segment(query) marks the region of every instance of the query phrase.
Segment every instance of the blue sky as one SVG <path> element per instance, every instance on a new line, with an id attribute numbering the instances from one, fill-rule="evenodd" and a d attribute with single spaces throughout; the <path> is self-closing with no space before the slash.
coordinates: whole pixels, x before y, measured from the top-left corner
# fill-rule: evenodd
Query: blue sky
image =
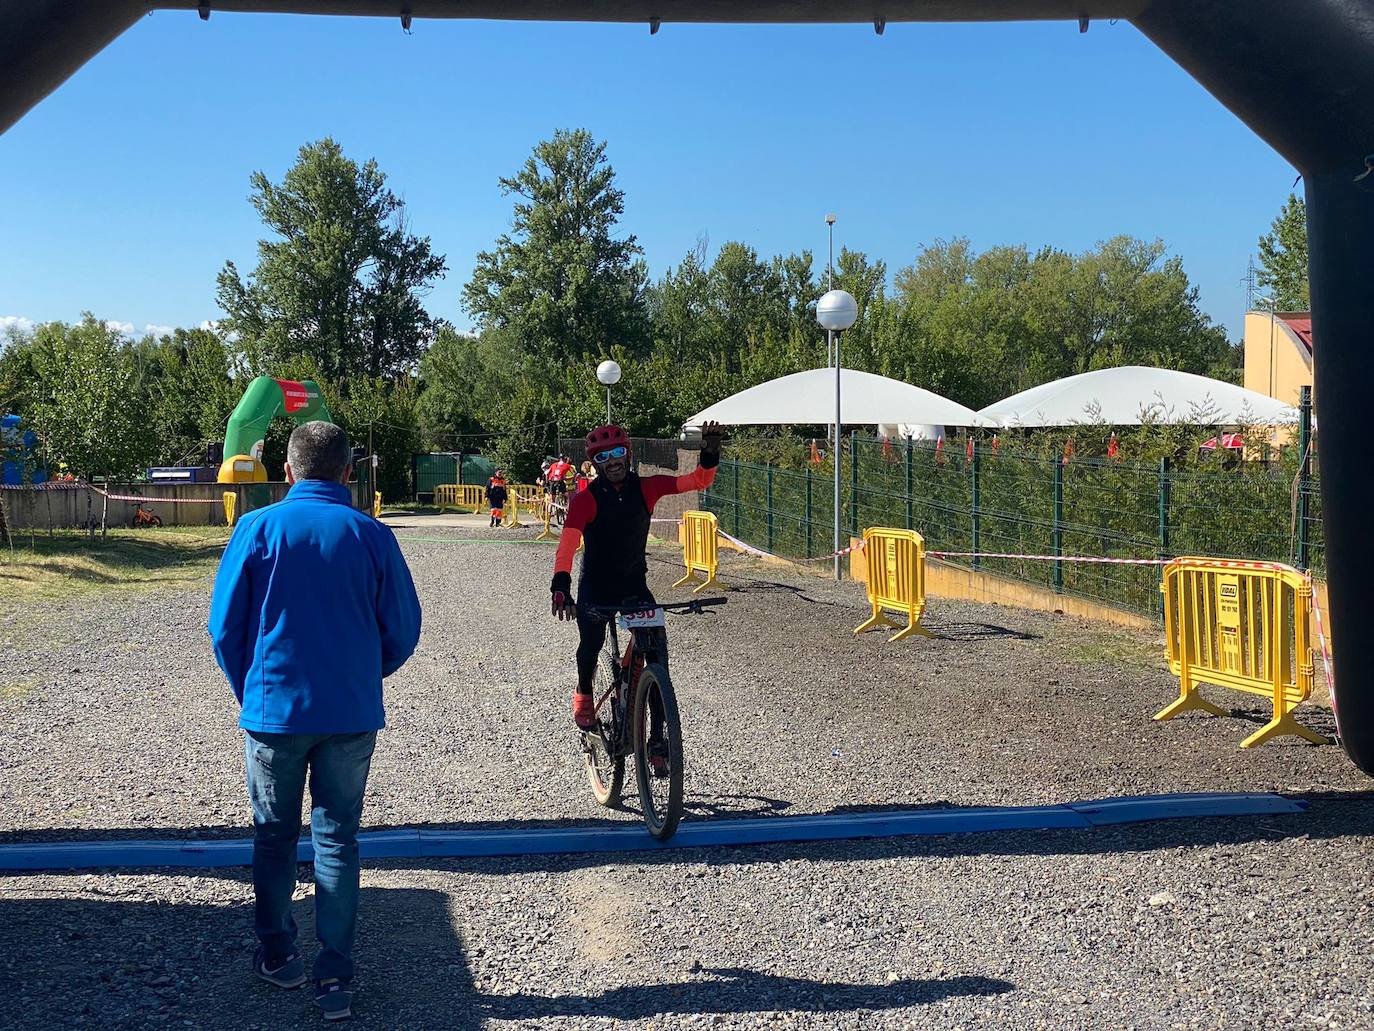
<path id="1" fill-rule="evenodd" d="M 0 139 L 0 316 L 9 320 L 73 320 L 85 309 L 133 328 L 195 324 L 215 318 L 214 277 L 227 258 L 251 270 L 261 226 L 246 199 L 253 169 L 279 179 L 302 143 L 332 134 L 355 159 L 376 157 L 419 230 L 448 258 L 450 272 L 426 300 L 431 312 L 468 326 L 458 300 L 476 255 L 509 226 L 510 204 L 497 187 L 539 140 L 561 127 L 585 127 L 605 141 L 627 201 L 623 227 L 638 236 L 655 277 L 707 236 L 712 247 L 740 238 L 766 256 L 811 247 L 824 262 L 826 211 L 837 213 L 836 242 L 887 261 L 890 275 L 933 239 L 967 235 L 978 249 L 1005 242 L 1082 249 L 1118 232 L 1163 239 L 1200 288 L 1203 309 L 1239 337 L 1247 259 L 1291 189 L 1296 172 L 1128 24 L 1095 23 L 1081 36 L 1075 24 L 889 25 L 881 38 L 868 26 L 665 26 L 651 38 L 647 26 L 417 21 L 408 36 L 395 20 L 255 16 L 161 11 L 144 18 Z"/>

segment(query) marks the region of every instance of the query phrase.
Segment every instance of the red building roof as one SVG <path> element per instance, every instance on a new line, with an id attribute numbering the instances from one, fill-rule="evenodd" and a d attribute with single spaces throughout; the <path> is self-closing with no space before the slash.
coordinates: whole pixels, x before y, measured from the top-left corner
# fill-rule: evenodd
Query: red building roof
<path id="1" fill-rule="evenodd" d="M 1311 354 L 1313 350 L 1312 322 L 1310 314 L 1306 313 L 1300 315 L 1280 313 L 1279 317 L 1292 332 L 1299 337 Z"/>

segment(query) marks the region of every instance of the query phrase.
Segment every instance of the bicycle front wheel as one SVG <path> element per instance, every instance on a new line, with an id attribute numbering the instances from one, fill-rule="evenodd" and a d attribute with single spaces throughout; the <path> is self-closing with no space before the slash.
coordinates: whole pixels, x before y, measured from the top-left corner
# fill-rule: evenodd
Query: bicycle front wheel
<path id="1" fill-rule="evenodd" d="M 599 664 L 596 697 L 608 696 L 598 716 L 596 729 L 582 732 L 582 745 L 585 769 L 589 784 L 597 803 L 608 808 L 618 808 L 623 784 L 625 761 L 623 749 L 623 732 L 617 710 L 618 701 L 614 691 L 618 666 L 618 658 L 608 642 L 604 648 Z"/>
<path id="2" fill-rule="evenodd" d="M 636 771 L 643 817 L 652 837 L 665 842 L 674 834 L 682 817 L 684 800 L 682 735 L 678 708 L 666 665 L 656 662 L 645 667 L 640 676 L 635 694 L 633 725 Z"/>

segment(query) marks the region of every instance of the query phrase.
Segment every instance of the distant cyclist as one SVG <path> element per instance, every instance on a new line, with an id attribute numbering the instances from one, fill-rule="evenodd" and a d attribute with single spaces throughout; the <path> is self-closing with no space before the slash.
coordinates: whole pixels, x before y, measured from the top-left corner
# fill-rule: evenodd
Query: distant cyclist
<path id="1" fill-rule="evenodd" d="M 576 472 L 567 455 L 561 455 L 550 467 L 546 474 L 546 478 L 551 494 L 558 495 L 566 494 L 568 482 Z"/>
<path id="2" fill-rule="evenodd" d="M 646 549 L 652 513 L 661 497 L 707 488 L 713 483 L 720 458 L 722 428 L 713 422 L 702 427 L 702 445 L 698 470 L 684 476 L 658 475 L 641 478 L 631 470 L 631 444 L 623 428 L 614 424 L 597 427 L 586 436 L 586 453 L 598 473 L 587 489 L 573 496 L 558 545 L 551 587 L 553 613 L 561 620 L 577 619 L 580 641 L 576 652 L 577 680 L 572 703 L 574 722 L 584 731 L 595 727 L 595 709 L 592 693 L 598 656 L 604 642 L 607 619 L 589 613 L 589 607 L 629 605 L 646 608 L 657 605 L 647 585 Z M 572 562 L 580 542 L 586 544 L 576 602 L 571 591 Z"/>

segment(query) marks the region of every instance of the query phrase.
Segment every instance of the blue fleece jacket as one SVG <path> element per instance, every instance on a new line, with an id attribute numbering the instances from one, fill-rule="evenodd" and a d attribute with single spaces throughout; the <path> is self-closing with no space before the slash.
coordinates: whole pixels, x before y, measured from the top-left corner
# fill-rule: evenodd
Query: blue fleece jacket
<path id="1" fill-rule="evenodd" d="M 283 501 L 246 514 L 238 521 L 217 572 L 208 627 L 217 659 L 242 707 L 240 727 L 257 732 L 314 734 L 355 733 L 383 728 L 382 679 L 397 671 L 416 649 L 421 625 L 420 606 L 408 567 L 390 529 L 352 506 L 348 486 L 309 479 L 294 484 Z"/>

